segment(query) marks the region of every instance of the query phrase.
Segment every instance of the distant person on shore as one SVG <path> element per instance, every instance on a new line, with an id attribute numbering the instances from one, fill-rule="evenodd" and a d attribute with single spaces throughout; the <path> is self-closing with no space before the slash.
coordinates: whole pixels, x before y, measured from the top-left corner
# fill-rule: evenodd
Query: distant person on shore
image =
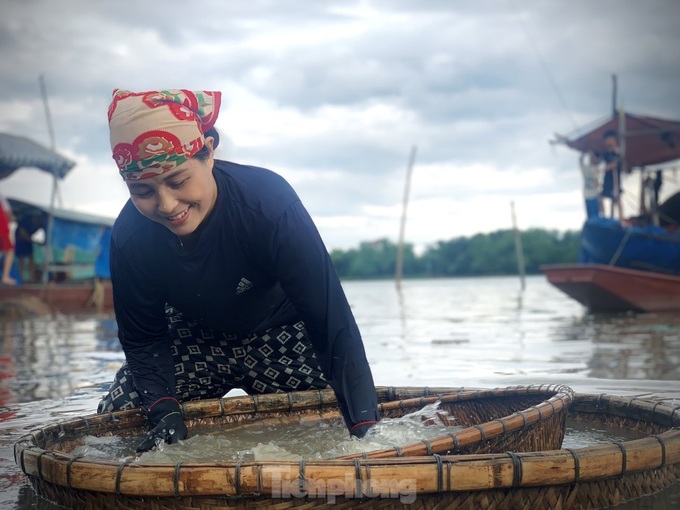
<path id="1" fill-rule="evenodd" d="M 618 134 L 614 131 L 607 131 L 603 136 L 603 140 L 605 147 L 605 151 L 603 157 L 605 163 L 603 184 L 601 197 L 611 200 L 610 211 L 610 215 L 613 219 L 615 207 L 618 214 L 619 220 L 623 220 L 623 210 L 621 200 L 621 195 L 623 192 L 621 183 L 622 169 L 623 164 L 618 141 Z"/>
<path id="2" fill-rule="evenodd" d="M 600 216 L 602 210 L 602 206 L 600 196 L 601 191 L 600 180 L 600 166 L 601 160 L 595 151 L 581 152 L 579 160 L 579 164 L 583 177 L 583 190 L 587 216 L 588 219 Z"/>
<path id="3" fill-rule="evenodd" d="M 16 285 L 17 281 L 10 274 L 13 266 L 14 258 L 14 245 L 12 241 L 10 229 L 10 224 L 13 219 L 13 214 L 10 205 L 4 197 L 0 196 L 0 250 L 3 261 L 1 283 L 4 285 Z"/>
<path id="4" fill-rule="evenodd" d="M 19 271 L 23 279 L 25 268 L 25 263 L 27 263 L 29 276 L 23 281 L 36 282 L 35 260 L 34 260 L 33 235 L 42 228 L 42 221 L 39 215 L 32 214 L 24 217 L 18 222 L 15 234 L 15 257 L 18 263 Z"/>
<path id="5" fill-rule="evenodd" d="M 164 89 L 145 92 L 115 91 L 108 115 L 112 153 L 131 197 L 114 223 L 111 235 L 110 266 L 118 333 L 126 360 L 98 408 L 99 413 L 142 406 L 146 411 L 151 430 L 137 449 L 144 452 L 163 442 L 172 443 L 185 439 L 188 433 L 179 402 L 221 397 L 235 387 L 254 394 L 333 388 L 350 435 L 361 437 L 379 420 L 376 391 L 358 327 L 330 257 L 312 219 L 293 189 L 282 177 L 266 169 L 219 160 L 214 153 L 220 140 L 214 125 L 219 113 L 221 92 Z"/>

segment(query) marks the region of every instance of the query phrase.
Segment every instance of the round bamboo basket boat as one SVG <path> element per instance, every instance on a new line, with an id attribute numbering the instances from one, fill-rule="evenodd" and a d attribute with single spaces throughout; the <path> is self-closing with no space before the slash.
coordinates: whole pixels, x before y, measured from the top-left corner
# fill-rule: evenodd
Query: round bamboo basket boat
<path id="1" fill-rule="evenodd" d="M 565 386 L 530 386 L 488 390 L 445 388 L 378 388 L 382 416 L 399 416 L 437 399 L 453 415 L 476 422 L 454 433 L 457 439 L 438 438 L 379 452 L 368 452 L 358 457 L 302 461 L 255 461 L 161 464 L 142 464 L 129 459 L 123 462 L 84 458 L 68 453 L 82 435 L 135 435 L 146 429 L 145 418 L 139 410 L 96 415 L 48 426 L 23 437 L 15 446 L 15 460 L 40 495 L 65 506 L 78 509 L 120 508 L 129 509 L 297 508 L 328 507 L 340 508 L 423 509 L 606 508 L 659 490 L 680 480 L 680 408 L 659 400 L 601 395 L 575 395 Z M 238 397 L 186 403 L 183 410 L 190 428 L 202 424 L 240 427 L 254 420 L 280 419 L 295 416 L 313 420 L 339 415 L 332 391 Z M 636 430 L 644 436 L 640 439 L 560 450 L 568 407 L 570 419 L 604 424 L 615 428 Z M 520 438 L 531 435 L 537 436 L 529 442 Z M 546 424 L 548 432 L 537 433 Z M 516 419 L 522 424 L 513 429 Z"/>

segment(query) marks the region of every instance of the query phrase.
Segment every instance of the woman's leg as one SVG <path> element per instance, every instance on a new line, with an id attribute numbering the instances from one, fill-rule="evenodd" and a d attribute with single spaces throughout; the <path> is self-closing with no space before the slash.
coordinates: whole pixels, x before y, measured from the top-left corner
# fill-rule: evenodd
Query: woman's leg
<path id="1" fill-rule="evenodd" d="M 233 388 L 240 386 L 237 359 L 244 350 L 237 338 L 232 336 L 203 327 L 196 323 L 185 320 L 181 313 L 169 306 L 166 313 L 168 324 L 168 338 L 175 365 L 175 388 L 176 398 L 180 401 L 186 401 L 221 397 Z M 123 363 L 107 393 L 98 406 L 98 413 L 127 409 L 141 406 L 141 400 L 133 382 L 132 375 L 126 363 Z"/>
<path id="2" fill-rule="evenodd" d="M 10 275 L 14 259 L 14 249 L 12 248 L 4 252 L 4 261 L 2 271 L 2 275 L 1 280 L 2 284 L 9 285 L 16 285 L 17 281 Z"/>
<path id="3" fill-rule="evenodd" d="M 239 362 L 242 372 L 241 386 L 247 393 L 265 393 L 297 391 L 328 388 L 329 386 L 319 366 L 303 322 L 272 328 L 261 334 L 253 334 L 242 342 L 246 350 Z"/>
<path id="4" fill-rule="evenodd" d="M 221 397 L 232 389 L 239 386 L 239 374 L 237 359 L 239 342 L 236 336 L 209 329 L 197 323 L 184 320 L 180 312 L 169 313 L 169 338 L 175 366 L 175 388 L 177 400 L 186 401 Z"/>

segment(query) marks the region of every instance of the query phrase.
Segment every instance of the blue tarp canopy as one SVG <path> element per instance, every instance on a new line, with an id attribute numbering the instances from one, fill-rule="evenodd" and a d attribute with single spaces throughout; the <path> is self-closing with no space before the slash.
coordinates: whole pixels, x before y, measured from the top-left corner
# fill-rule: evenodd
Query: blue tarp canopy
<path id="1" fill-rule="evenodd" d="M 54 175 L 59 178 L 64 178 L 69 171 L 75 166 L 74 162 L 43 146 L 25 137 L 11 135 L 4 133 L 0 133 L 0 179 L 7 177 L 19 168 L 26 167 L 34 167 Z"/>
<path id="2" fill-rule="evenodd" d="M 54 218 L 66 222 L 71 222 L 75 224 L 79 224 L 112 227 L 116 218 L 105 216 L 95 215 L 66 209 L 54 208 L 52 212 Z M 18 220 L 27 215 L 43 215 L 46 217 L 50 212 L 49 206 L 42 206 L 14 198 L 7 197 L 13 212 L 18 222 Z"/>

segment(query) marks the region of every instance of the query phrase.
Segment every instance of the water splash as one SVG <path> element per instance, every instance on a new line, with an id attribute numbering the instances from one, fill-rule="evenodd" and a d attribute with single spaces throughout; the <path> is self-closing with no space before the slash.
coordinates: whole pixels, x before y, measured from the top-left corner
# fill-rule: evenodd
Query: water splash
<path id="1" fill-rule="evenodd" d="M 90 458 L 123 460 L 134 458 L 136 462 L 147 464 L 159 464 L 183 462 L 203 462 L 253 460 L 257 461 L 278 460 L 327 459 L 339 456 L 385 449 L 409 444 L 447 434 L 459 428 L 449 425 L 455 419 L 439 408 L 440 402 L 435 402 L 417 411 L 398 418 L 385 418 L 370 430 L 364 438 L 350 437 L 342 419 L 310 421 L 302 420 L 292 423 L 253 423 L 230 430 L 223 428 L 195 429 L 190 438 L 171 445 L 157 439 L 154 450 L 137 455 L 135 449 L 142 437 L 113 437 L 99 438 L 87 436 L 74 452 Z"/>

